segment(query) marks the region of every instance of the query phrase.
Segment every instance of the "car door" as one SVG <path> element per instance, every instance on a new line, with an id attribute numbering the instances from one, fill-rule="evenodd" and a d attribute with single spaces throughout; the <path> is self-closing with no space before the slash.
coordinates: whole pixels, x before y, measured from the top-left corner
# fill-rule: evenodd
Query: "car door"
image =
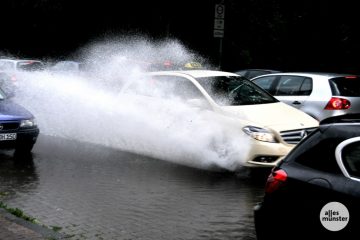
<path id="1" fill-rule="evenodd" d="M 335 185 L 336 190 L 340 192 L 344 192 L 346 196 L 345 200 L 344 198 L 345 204 L 348 209 L 351 221 L 350 222 L 352 228 L 358 227 L 360 224 L 360 137 L 355 137 L 346 140 L 339 144 L 336 150 L 336 159 L 340 167 L 340 168 L 347 180 L 346 184 L 338 186 Z"/>
<path id="2" fill-rule="evenodd" d="M 312 91 L 312 79 L 307 77 L 300 76 L 286 75 L 282 75 L 278 80 L 273 90 L 273 95 L 279 100 L 291 106 L 302 110 L 305 106 L 306 101 L 310 95 Z"/>

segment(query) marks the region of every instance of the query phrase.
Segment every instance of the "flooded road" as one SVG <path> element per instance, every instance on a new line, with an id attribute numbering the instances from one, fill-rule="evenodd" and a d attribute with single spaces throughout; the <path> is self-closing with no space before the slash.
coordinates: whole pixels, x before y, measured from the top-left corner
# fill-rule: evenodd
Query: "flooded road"
<path id="1" fill-rule="evenodd" d="M 253 221 L 253 207 L 262 198 L 264 182 L 245 175 L 225 172 L 213 172 L 195 169 L 106 147 L 42 135 L 41 134 L 31 156 L 15 156 L 12 151 L 4 151 L 0 153 L 0 200 L 10 207 L 22 209 L 25 213 L 34 217 L 47 226 L 59 227 L 61 232 L 71 236 L 69 239 L 139 239 L 154 240 L 165 239 L 256 239 Z"/>

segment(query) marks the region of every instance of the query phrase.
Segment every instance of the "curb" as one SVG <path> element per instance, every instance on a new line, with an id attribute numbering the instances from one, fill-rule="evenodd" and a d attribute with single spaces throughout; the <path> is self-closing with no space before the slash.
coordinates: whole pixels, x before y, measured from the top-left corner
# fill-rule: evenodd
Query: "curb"
<path id="1" fill-rule="evenodd" d="M 50 229 L 45 226 L 40 225 L 38 224 L 32 223 L 16 216 L 8 212 L 4 209 L 0 208 L 0 216 L 4 217 L 7 220 L 13 223 L 17 224 L 34 232 L 40 235 L 45 239 L 59 240 L 63 239 L 67 239 L 70 237 L 63 234 Z"/>

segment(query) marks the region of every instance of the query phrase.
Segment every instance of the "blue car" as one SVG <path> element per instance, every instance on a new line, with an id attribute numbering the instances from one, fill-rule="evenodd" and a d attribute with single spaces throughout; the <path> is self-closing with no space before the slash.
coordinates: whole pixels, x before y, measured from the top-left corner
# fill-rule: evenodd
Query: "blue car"
<path id="1" fill-rule="evenodd" d="M 0 89 L 0 149 L 14 149 L 18 152 L 26 153 L 31 151 L 36 141 L 39 134 L 39 129 L 36 124 L 34 116 L 27 110 L 23 107 L 15 103 L 10 99 L 6 97 L 5 93 Z"/>

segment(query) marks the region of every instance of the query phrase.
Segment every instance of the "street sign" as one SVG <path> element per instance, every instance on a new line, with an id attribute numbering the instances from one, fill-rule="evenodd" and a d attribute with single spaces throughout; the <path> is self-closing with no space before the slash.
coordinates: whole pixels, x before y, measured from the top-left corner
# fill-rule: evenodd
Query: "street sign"
<path id="1" fill-rule="evenodd" d="M 224 17 L 225 19 L 225 5 L 223 4 L 215 4 L 214 26 L 213 35 L 214 38 L 218 38 L 219 40 L 219 69 L 221 69 L 222 62 L 223 48 L 224 28 L 225 22 Z"/>
<path id="2" fill-rule="evenodd" d="M 224 36 L 224 30 L 220 30 L 214 29 L 214 38 L 223 38 Z"/>
<path id="3" fill-rule="evenodd" d="M 214 25 L 214 29 L 222 29 L 220 30 L 224 29 L 224 20 L 222 19 L 215 19 Z"/>
<path id="4" fill-rule="evenodd" d="M 225 13 L 225 5 L 223 4 L 215 4 L 214 27 L 214 29 L 213 34 L 214 38 L 223 38 L 224 36 L 224 31 L 225 19 L 224 21 Z"/>
<path id="5" fill-rule="evenodd" d="M 216 4 L 215 7 L 215 18 L 220 19 L 224 19 L 225 15 L 225 5 L 221 4 Z"/>

